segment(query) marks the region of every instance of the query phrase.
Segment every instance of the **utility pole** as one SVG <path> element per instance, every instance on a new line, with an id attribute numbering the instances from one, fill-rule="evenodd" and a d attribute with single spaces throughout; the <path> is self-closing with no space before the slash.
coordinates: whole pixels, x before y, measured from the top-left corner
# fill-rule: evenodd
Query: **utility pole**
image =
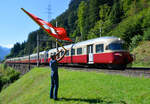
<path id="1" fill-rule="evenodd" d="M 30 60 L 31 50 L 31 46 L 29 42 L 28 45 L 28 49 L 29 47 L 28 52 L 28 68 L 30 71 L 31 65 Z"/>
<path id="2" fill-rule="evenodd" d="M 103 21 L 102 21 L 100 29 L 100 38 L 102 35 L 102 31 Z"/>
<path id="3" fill-rule="evenodd" d="M 31 67 L 30 66 L 30 49 L 29 52 L 29 63 L 28 61 L 29 67 L 29 71 Z"/>
<path id="4" fill-rule="evenodd" d="M 100 38 L 102 34 L 102 28 L 100 26 Z"/>
<path id="5" fill-rule="evenodd" d="M 37 67 L 39 67 L 39 35 L 37 30 Z"/>
<path id="6" fill-rule="evenodd" d="M 56 47 L 58 53 L 58 43 L 56 41 Z M 56 21 L 56 28 L 57 26 L 57 19 Z M 58 39 L 57 40 L 58 42 Z"/>
<path id="7" fill-rule="evenodd" d="M 48 21 L 50 21 L 51 17 L 51 1 L 49 1 L 48 8 L 48 12 L 47 10 L 48 16 Z"/>

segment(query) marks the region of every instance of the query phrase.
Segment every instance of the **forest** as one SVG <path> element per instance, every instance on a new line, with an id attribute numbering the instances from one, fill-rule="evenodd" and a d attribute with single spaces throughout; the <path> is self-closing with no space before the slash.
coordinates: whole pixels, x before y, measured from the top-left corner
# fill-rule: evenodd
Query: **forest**
<path id="1" fill-rule="evenodd" d="M 72 44 L 77 42 L 86 40 L 102 36 L 115 36 L 119 37 L 125 41 L 125 44 L 127 48 L 131 51 L 138 46 L 138 42 L 150 40 L 150 1 L 148 0 L 70 0 L 69 8 L 63 13 L 54 19 L 49 21 L 51 23 L 55 26 L 56 20 L 58 23 L 59 28 L 60 27 L 64 27 L 67 31 L 67 35 L 73 40 Z M 47 50 L 54 48 L 56 44 L 55 43 L 40 27 L 38 30 L 33 31 L 28 35 L 28 39 L 22 43 L 17 42 L 11 50 L 11 53 L 7 56 L 4 58 L 16 57 L 28 55 L 34 53 L 36 53 L 37 49 L 37 34 L 38 34 L 41 40 L 40 41 L 40 51 Z M 69 44 L 71 44 L 71 42 L 67 42 L 63 41 L 62 42 L 64 45 Z"/>

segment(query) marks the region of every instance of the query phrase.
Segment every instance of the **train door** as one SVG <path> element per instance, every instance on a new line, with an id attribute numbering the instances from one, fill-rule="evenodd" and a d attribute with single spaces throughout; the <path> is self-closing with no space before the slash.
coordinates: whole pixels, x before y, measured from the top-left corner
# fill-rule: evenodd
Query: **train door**
<path id="1" fill-rule="evenodd" d="M 88 61 L 89 64 L 92 64 L 93 62 L 93 43 L 92 45 L 88 45 L 87 48 Z"/>

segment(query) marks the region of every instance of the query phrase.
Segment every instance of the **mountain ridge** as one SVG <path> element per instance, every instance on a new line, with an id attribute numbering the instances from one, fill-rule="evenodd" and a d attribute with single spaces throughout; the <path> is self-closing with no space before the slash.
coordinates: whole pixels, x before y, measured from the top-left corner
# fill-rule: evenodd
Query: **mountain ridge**
<path id="1" fill-rule="evenodd" d="M 0 61 L 2 61 L 5 57 L 5 56 L 9 54 L 11 49 L 9 48 L 5 48 L 7 47 L 0 46 Z"/>

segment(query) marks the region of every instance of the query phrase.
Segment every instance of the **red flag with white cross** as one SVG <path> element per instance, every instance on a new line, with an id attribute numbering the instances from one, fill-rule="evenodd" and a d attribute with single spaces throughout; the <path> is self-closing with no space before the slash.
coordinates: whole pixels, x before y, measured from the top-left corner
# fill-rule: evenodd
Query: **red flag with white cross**
<path id="1" fill-rule="evenodd" d="M 51 36 L 53 36 L 55 38 L 62 40 L 68 41 L 72 41 L 68 36 L 67 38 L 67 33 L 65 29 L 61 27 L 56 27 L 54 26 L 50 23 L 45 21 L 30 13 L 25 10 L 26 9 L 21 8 L 24 12 L 36 22 L 39 26 Z"/>

